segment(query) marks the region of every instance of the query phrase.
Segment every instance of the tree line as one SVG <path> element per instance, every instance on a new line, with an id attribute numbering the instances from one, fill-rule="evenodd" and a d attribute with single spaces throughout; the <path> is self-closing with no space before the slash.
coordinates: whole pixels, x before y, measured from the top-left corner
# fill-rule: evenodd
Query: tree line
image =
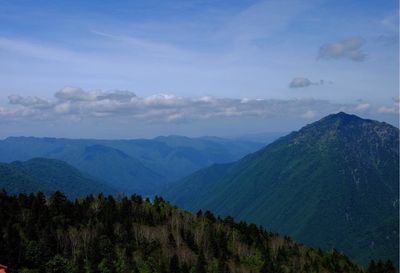
<path id="1" fill-rule="evenodd" d="M 128 196 L 116 196 L 92 195 L 75 200 L 69 200 L 60 191 L 46 197 L 43 193 L 31 194 L 9 195 L 3 191 L 0 195 L 0 263 L 9 266 L 9 272 L 34 273 L 184 273 L 306 273 L 319 272 L 352 273 L 386 273 L 397 272 L 391 262 L 371 261 L 367 270 L 354 263 L 347 257 L 335 250 L 329 252 L 304 246 L 295 242 L 288 237 L 279 236 L 253 224 L 242 222 L 235 222 L 232 217 L 218 218 L 209 211 L 193 214 L 179 209 L 157 196 L 152 200 L 137 195 Z"/>

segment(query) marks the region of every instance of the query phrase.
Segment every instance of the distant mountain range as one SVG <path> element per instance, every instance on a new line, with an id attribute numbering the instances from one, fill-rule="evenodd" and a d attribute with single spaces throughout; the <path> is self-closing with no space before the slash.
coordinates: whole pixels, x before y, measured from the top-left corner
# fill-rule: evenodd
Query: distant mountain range
<path id="1" fill-rule="evenodd" d="M 260 150 L 263 144 L 240 140 L 231 140 L 211 137 L 189 138 L 176 136 L 160 137 L 150 140 L 92 140 L 16 137 L 0 141 L 0 161 L 9 163 L 0 163 L 0 187 L 11 193 L 43 191 L 48 194 L 57 190 L 65 192 L 68 197 L 74 198 L 93 193 L 140 193 L 146 195 L 161 194 L 178 206 L 194 211 L 210 210 L 222 216 L 231 215 L 237 219 L 259 224 L 275 232 L 288 235 L 305 244 L 326 249 L 336 248 L 358 261 L 364 263 L 371 259 L 391 259 L 398 267 L 399 235 L 399 129 L 388 124 L 338 112 L 277 140 Z M 239 159 L 244 155 L 257 150 L 253 153 Z"/>
<path id="2" fill-rule="evenodd" d="M 4 189 L 11 194 L 43 192 L 48 195 L 56 191 L 63 191 L 69 198 L 73 199 L 79 197 L 97 193 L 111 194 L 117 192 L 112 187 L 108 186 L 92 177 L 82 173 L 77 169 L 62 161 L 53 159 L 36 158 L 24 162 L 18 161 L 11 163 L 0 163 L 0 189 Z"/>
<path id="3" fill-rule="evenodd" d="M 245 140 L 235 140 L 212 137 L 191 138 L 178 136 L 169 136 L 167 137 L 158 137 L 154 139 L 116 140 L 67 139 L 25 137 L 10 137 L 0 142 L 0 162 L 12 162 L 18 160 L 23 161 L 38 157 L 63 160 L 83 172 L 103 181 L 118 191 L 128 193 L 137 193 L 145 195 L 153 195 L 160 192 L 169 184 L 195 171 L 215 163 L 230 162 L 239 159 L 249 153 L 261 148 L 264 144 Z"/>
<path id="4" fill-rule="evenodd" d="M 364 263 L 371 258 L 389 258 L 398 264 L 399 219 L 398 215 L 399 203 L 399 129 L 385 123 L 365 119 L 343 113 L 331 115 L 277 140 L 268 146 L 233 163 L 227 164 L 217 164 L 199 171 L 183 179 L 172 187 L 165 196 L 177 205 L 193 211 L 209 209 L 220 215 L 229 215 L 262 225 L 274 231 L 292 236 L 303 243 L 328 249 L 336 248 Z"/>

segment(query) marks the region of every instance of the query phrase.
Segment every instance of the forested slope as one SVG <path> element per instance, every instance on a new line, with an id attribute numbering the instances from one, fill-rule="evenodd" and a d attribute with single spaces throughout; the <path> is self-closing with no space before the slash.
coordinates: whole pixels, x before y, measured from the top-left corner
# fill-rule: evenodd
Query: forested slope
<path id="1" fill-rule="evenodd" d="M 57 192 L 48 199 L 43 194 L 10 196 L 3 192 L 0 196 L 0 262 L 9 265 L 11 273 L 19 272 L 28 273 L 69 273 L 73 272 L 114 273 L 151 273 L 182 273 L 273 272 L 277 273 L 292 272 L 300 273 L 304 272 L 361 273 L 366 272 L 337 251 L 325 252 L 297 244 L 287 237 L 281 237 L 266 231 L 252 224 L 234 222 L 232 218 L 219 219 L 209 212 L 193 214 L 175 208 L 158 197 L 152 202 L 139 196 L 123 197 L 116 199 L 111 196 L 91 196 L 71 202 L 62 194 Z M 367 273 L 388 273 L 395 271 L 390 263 L 380 263 L 371 266 Z"/>
<path id="2" fill-rule="evenodd" d="M 193 211 L 201 209 L 210 210 L 221 215 L 231 215 L 236 218 L 259 224 L 273 231 L 288 235 L 305 244 L 328 249 L 336 248 L 360 262 L 367 264 L 370 259 L 390 259 L 398 265 L 399 241 L 399 129 L 386 123 L 362 118 L 342 112 L 330 115 L 299 130 L 277 140 L 259 151 L 231 164 L 215 165 L 201 170 L 180 181 L 167 192 L 165 197 L 178 206 Z"/>
<path id="3" fill-rule="evenodd" d="M 117 193 L 114 188 L 78 170 L 65 162 L 55 159 L 35 158 L 27 161 L 17 161 L 10 163 L 0 163 L 0 190 L 3 189 L 12 194 L 37 192 L 41 191 L 45 193 L 50 194 L 56 191 L 63 191 L 70 198 L 75 198 L 95 193 L 107 193 L 105 194 Z"/>

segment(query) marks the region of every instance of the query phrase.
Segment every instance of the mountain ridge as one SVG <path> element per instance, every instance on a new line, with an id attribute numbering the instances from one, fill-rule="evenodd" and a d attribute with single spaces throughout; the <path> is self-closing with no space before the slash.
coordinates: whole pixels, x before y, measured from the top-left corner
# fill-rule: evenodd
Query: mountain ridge
<path id="1" fill-rule="evenodd" d="M 192 172 L 214 163 L 228 162 L 238 159 L 244 155 L 261 147 L 262 144 L 250 142 L 216 138 L 192 138 L 176 136 L 170 136 L 152 139 L 114 140 L 79 139 L 56 138 L 10 137 L 0 142 L 0 161 L 7 162 L 18 160 L 28 160 L 35 157 L 42 157 L 60 159 L 89 174 L 112 185 L 116 185 L 119 191 L 123 191 L 129 194 L 136 192 L 147 196 L 157 194 L 168 185 Z"/>
<path id="2" fill-rule="evenodd" d="M 398 164 L 399 130 L 391 125 L 371 120 L 365 120 L 353 115 L 338 113 L 329 116 L 278 139 L 264 148 L 236 162 L 218 167 L 214 166 L 199 171 L 183 179 L 166 194 L 167 198 L 174 203 L 190 210 L 208 209 L 222 215 L 231 215 L 237 218 L 261 224 L 274 231 L 290 235 L 304 243 L 325 248 L 337 247 L 341 250 L 351 249 L 346 253 L 360 261 L 365 262 L 372 257 L 389 257 L 396 262 L 398 246 L 394 241 L 398 236 L 398 223 L 397 208 L 392 206 L 398 199 Z M 391 228 L 378 240 L 369 232 L 369 237 L 356 227 L 362 226 L 364 231 L 377 229 L 384 221 L 389 221 Z M 197 184 L 206 183 L 205 190 Z M 354 241 L 356 246 L 351 247 L 348 243 Z M 224 169 L 215 172 L 216 168 Z M 369 244 L 374 244 L 371 250 Z M 179 192 L 186 193 L 179 196 Z M 386 240 L 387 235 L 391 240 Z"/>
<path id="3" fill-rule="evenodd" d="M 81 196 L 103 192 L 106 193 L 116 193 L 116 190 L 88 175 L 83 173 L 61 160 L 42 158 L 36 158 L 25 161 L 15 161 L 11 163 L 0 163 L 0 189 L 3 189 L 13 194 L 26 193 L 32 193 L 40 191 L 49 194 L 56 191 L 63 191 L 71 198 L 76 198 Z"/>

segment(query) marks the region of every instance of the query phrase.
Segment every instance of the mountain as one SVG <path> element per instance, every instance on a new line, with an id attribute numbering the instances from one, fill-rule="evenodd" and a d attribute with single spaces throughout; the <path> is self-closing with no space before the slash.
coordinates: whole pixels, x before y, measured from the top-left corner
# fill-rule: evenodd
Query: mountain
<path id="1" fill-rule="evenodd" d="M 191 138 L 179 136 L 169 136 L 150 139 L 116 140 L 74 139 L 41 138 L 27 137 L 10 137 L 0 142 L 0 162 L 11 162 L 17 160 L 28 160 L 36 157 L 51 158 L 62 160 L 82 171 L 104 181 L 119 191 L 130 193 L 136 192 L 145 195 L 151 195 L 161 192 L 166 186 L 191 173 L 214 163 L 221 163 L 234 161 L 262 147 L 262 143 L 240 140 L 234 140 L 212 137 Z"/>
<path id="2" fill-rule="evenodd" d="M 364 263 L 371 258 L 389 258 L 398 264 L 399 216 L 399 129 L 385 123 L 364 119 L 340 112 L 326 117 L 299 130 L 277 140 L 266 147 L 234 163 L 212 166 L 197 172 L 183 179 L 170 189 L 166 197 L 174 203 L 190 210 L 209 209 L 221 215 L 231 215 L 237 218 L 260 224 L 273 231 L 289 235 L 303 243 L 327 249 L 335 247 L 357 260 Z"/>
<path id="3" fill-rule="evenodd" d="M 281 137 L 287 134 L 287 132 L 267 132 L 265 133 L 246 133 L 235 137 L 234 139 L 239 140 L 253 141 L 254 142 L 262 143 L 266 144 L 266 145 L 271 143 L 280 137 Z"/>
<path id="4" fill-rule="evenodd" d="M 151 194 L 158 188 L 163 186 L 164 177 L 152 171 L 146 167 L 138 160 L 131 157 L 119 150 L 110 147 L 99 145 L 86 146 L 83 153 L 76 160 L 74 165 L 79 166 L 79 168 L 94 176 L 99 177 L 121 191 L 128 193 L 132 193 L 139 192 L 143 194 Z"/>
<path id="5" fill-rule="evenodd" d="M 244 140 L 235 140 L 216 137 L 203 137 L 193 138 L 171 135 L 173 136 L 163 136 L 152 139 L 139 139 L 129 140 L 107 141 L 101 142 L 102 145 L 109 146 L 122 151 L 130 156 L 139 160 L 147 167 L 157 173 L 163 176 L 167 182 L 171 183 L 192 173 L 200 169 L 215 163 L 223 163 L 235 161 L 248 154 L 255 151 L 264 146 L 264 142 L 256 142 Z"/>
<path id="6" fill-rule="evenodd" d="M 82 173 L 75 168 L 62 161 L 52 159 L 36 158 L 24 162 L 18 161 L 10 163 L 0 163 L 0 189 L 3 189 L 12 194 L 37 192 L 40 191 L 48 194 L 57 191 L 64 191 L 68 197 L 73 198 L 94 193 L 115 193 L 115 190 L 90 176 Z"/>
<path id="7" fill-rule="evenodd" d="M 74 201 L 68 200 L 60 191 L 46 198 L 43 194 L 11 196 L 0 192 L 0 217 L 1 221 L 0 232 L 0 261 L 9 267 L 10 272 L 48 272 L 67 273 L 90 272 L 103 273 L 107 272 L 158 273 L 190 273 L 267 272 L 282 273 L 286 272 L 307 273 L 315 272 L 334 273 L 395 273 L 395 269 L 390 262 L 372 262 L 367 270 L 351 261 L 344 255 L 334 250 L 326 252 L 301 245 L 286 237 L 282 237 L 251 224 L 235 222 L 229 217 L 223 219 L 217 218 L 210 212 L 191 214 L 174 207 L 157 196 L 152 202 L 137 195 L 115 199 L 111 196 L 91 196 Z"/>

